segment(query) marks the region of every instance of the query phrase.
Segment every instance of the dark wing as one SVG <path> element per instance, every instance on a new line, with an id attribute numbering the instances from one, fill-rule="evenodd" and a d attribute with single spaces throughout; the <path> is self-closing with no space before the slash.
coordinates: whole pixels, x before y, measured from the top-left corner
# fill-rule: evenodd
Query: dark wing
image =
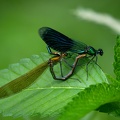
<path id="1" fill-rule="evenodd" d="M 80 42 L 74 41 L 61 33 L 51 28 L 47 27 L 43 27 L 39 29 L 39 33 L 41 37 L 45 42 L 48 46 L 57 51 L 62 52 L 68 52 L 66 51 L 77 52 L 77 54 L 79 49 L 79 51 L 82 50 L 83 52 L 83 48 L 84 49 L 86 45 Z"/>

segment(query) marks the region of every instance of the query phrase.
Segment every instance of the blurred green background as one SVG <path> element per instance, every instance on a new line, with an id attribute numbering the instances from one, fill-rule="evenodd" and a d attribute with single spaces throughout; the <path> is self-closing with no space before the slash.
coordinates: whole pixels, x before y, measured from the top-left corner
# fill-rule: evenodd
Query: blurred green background
<path id="1" fill-rule="evenodd" d="M 108 27 L 91 22 L 80 19 L 73 14 L 73 10 L 78 9 L 76 8 L 81 7 L 85 9 L 91 9 L 97 12 L 101 13 L 105 13 L 110 15 L 119 20 L 120 16 L 120 5 L 119 7 L 120 1 L 118 0 L 102 0 L 98 2 L 97 0 L 76 0 L 72 1 L 68 0 L 1 0 L 0 3 L 0 69 L 2 69 L 7 68 L 9 64 L 15 63 L 17 62 L 22 58 L 30 57 L 30 56 L 34 54 L 38 54 L 41 52 L 47 52 L 46 48 L 46 44 L 43 42 L 39 36 L 38 31 L 39 28 L 44 26 L 48 26 L 55 29 L 76 40 L 79 40 L 87 44 L 92 46 L 97 49 L 101 47 L 104 51 L 104 55 L 101 57 L 99 56 L 98 62 L 101 67 L 103 71 L 109 74 L 114 75 L 113 70 L 114 53 L 113 48 L 115 44 L 115 41 L 117 33 L 116 33 L 109 28 Z"/>

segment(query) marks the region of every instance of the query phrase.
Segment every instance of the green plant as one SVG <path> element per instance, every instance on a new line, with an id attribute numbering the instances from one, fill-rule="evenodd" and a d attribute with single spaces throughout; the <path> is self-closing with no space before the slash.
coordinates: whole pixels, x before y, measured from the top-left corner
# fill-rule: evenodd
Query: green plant
<path id="1" fill-rule="evenodd" d="M 31 116 L 38 115 L 42 118 L 48 118 L 48 119 L 52 118 L 62 120 L 71 120 L 75 119 L 76 120 L 81 118 L 91 111 L 95 110 L 119 116 L 120 114 L 120 86 L 119 79 L 120 75 L 119 73 L 120 63 L 119 65 L 120 57 L 120 39 L 118 36 L 117 39 L 116 44 L 114 49 L 115 53 L 114 71 L 116 75 L 116 79 L 112 78 L 112 76 L 103 73 L 103 72 L 100 68 L 100 67 L 95 64 L 94 61 L 89 64 L 89 69 L 88 75 L 89 79 L 87 81 L 86 78 L 86 66 L 83 66 L 78 69 L 80 70 L 76 72 L 69 80 L 65 81 L 57 81 L 53 79 L 48 69 L 44 71 L 44 73 L 40 75 L 36 82 L 29 87 L 16 94 L 13 93 L 13 95 L 0 100 L 0 109 L 1 113 L 5 116 L 12 116 L 16 117 L 23 116 Z M 39 64 L 45 61 L 49 58 L 49 54 L 41 53 L 40 56 L 36 55 L 33 55 L 30 59 L 26 58 L 27 59 L 22 59 L 19 63 L 11 65 L 10 65 L 9 69 L 1 70 L 0 73 L 0 84 L 2 87 L 5 83 L 6 84 L 29 71 L 35 67 Z M 2 93 L 2 92 L 1 88 L 0 91 L 0 97 Z M 10 89 L 9 92 L 11 92 Z"/>

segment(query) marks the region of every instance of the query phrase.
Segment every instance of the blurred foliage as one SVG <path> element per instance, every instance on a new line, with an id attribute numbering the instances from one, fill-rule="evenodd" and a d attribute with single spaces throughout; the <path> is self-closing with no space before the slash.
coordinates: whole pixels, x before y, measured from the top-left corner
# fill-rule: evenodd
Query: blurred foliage
<path id="1" fill-rule="evenodd" d="M 120 10 L 119 4 L 120 2 L 119 0 L 102 0 L 98 2 L 98 1 L 94 0 L 88 1 L 90 0 L 76 0 L 72 1 L 66 0 L 50 0 L 52 1 L 46 0 L 30 0 L 32 1 L 26 0 L 17 0 L 19 1 L 14 0 L 8 1 L 10 0 L 1 0 L 0 3 L 0 69 L 7 68 L 8 65 L 12 63 L 18 62 L 19 59 L 31 56 L 33 54 L 38 54 L 41 52 L 47 52 L 45 43 L 42 41 L 38 34 L 38 30 L 40 27 L 47 26 L 51 27 L 55 29 L 76 40 L 79 40 L 86 43 L 87 44 L 95 47 L 96 49 L 101 48 L 105 51 L 103 57 L 99 57 L 98 63 L 105 72 L 113 75 L 113 68 L 112 64 L 114 60 L 113 57 L 113 47 L 115 43 L 116 33 L 104 26 L 96 24 L 86 21 L 80 19 L 73 15 L 73 10 L 79 7 L 88 8 L 89 8 L 101 13 L 106 13 L 118 19 L 120 18 L 119 10 Z"/>

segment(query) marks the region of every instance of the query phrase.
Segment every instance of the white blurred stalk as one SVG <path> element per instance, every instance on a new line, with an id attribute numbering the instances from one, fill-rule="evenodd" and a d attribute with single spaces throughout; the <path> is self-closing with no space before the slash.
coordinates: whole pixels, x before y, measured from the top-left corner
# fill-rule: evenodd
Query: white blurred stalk
<path id="1" fill-rule="evenodd" d="M 100 13 L 94 11 L 89 9 L 85 9 L 79 8 L 75 10 L 74 11 L 74 15 L 75 15 L 80 18 L 85 20 L 94 22 L 98 24 L 104 25 L 108 27 L 114 31 L 118 34 L 120 34 L 120 20 L 115 19 L 115 18 L 108 14 Z"/>

